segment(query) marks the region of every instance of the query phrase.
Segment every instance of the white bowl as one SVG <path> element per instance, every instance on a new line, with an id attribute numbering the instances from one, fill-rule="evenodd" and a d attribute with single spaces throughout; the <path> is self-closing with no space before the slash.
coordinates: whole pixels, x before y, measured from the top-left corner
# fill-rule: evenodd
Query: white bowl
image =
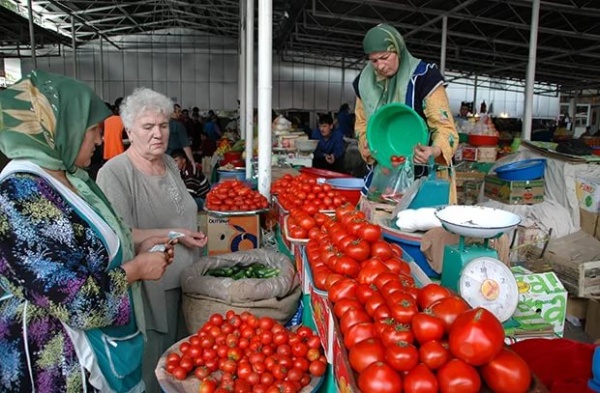
<path id="1" fill-rule="evenodd" d="M 313 152 L 316 148 L 318 144 L 318 140 L 297 140 L 296 139 L 295 144 L 296 149 L 300 152 Z"/>
<path id="2" fill-rule="evenodd" d="M 467 206 L 451 205 L 439 209 L 435 214 L 447 231 L 463 236 L 481 238 L 492 238 L 511 230 L 519 224 L 521 220 L 519 216 L 513 213 L 499 209 L 479 206 Z"/>

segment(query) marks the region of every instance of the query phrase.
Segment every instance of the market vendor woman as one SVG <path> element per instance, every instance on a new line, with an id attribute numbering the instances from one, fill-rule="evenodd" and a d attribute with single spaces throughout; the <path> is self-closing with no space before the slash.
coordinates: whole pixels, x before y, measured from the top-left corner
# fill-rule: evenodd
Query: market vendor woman
<path id="1" fill-rule="evenodd" d="M 429 146 L 415 146 L 413 159 L 416 164 L 427 164 L 429 157 L 433 156 L 437 164 L 449 168 L 458 145 L 458 138 L 445 89 L 445 80 L 435 64 L 425 62 L 412 56 L 406 47 L 403 38 L 395 28 L 386 24 L 379 24 L 368 31 L 363 40 L 363 48 L 369 61 L 354 82 L 354 87 L 357 97 L 355 111 L 356 116 L 355 131 L 359 141 L 359 149 L 362 157 L 367 164 L 372 165 L 376 164 L 369 149 L 366 136 L 368 120 L 379 108 L 387 104 L 397 102 L 403 103 L 414 109 L 426 122 L 431 134 Z M 415 167 L 415 173 L 417 177 L 425 174 L 424 167 Z M 456 202 L 455 187 L 451 187 L 450 203 Z M 439 177 L 448 177 L 448 171 L 442 171 Z M 367 177 L 367 183 L 370 183 L 370 173 Z"/>

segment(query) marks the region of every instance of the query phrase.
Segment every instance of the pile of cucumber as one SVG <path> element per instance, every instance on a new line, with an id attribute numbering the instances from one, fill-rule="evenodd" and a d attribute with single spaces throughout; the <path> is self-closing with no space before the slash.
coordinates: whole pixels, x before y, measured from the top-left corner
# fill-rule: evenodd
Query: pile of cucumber
<path id="1" fill-rule="evenodd" d="M 270 267 L 260 263 L 255 263 L 246 266 L 238 264 L 228 267 L 209 269 L 204 275 L 216 277 L 228 277 L 236 280 L 246 278 L 268 278 L 277 277 L 280 272 L 279 268 Z"/>

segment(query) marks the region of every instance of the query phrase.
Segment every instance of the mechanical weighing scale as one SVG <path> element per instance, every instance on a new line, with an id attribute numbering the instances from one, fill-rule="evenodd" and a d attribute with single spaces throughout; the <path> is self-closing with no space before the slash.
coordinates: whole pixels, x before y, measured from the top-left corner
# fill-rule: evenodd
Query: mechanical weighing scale
<path id="1" fill-rule="evenodd" d="M 520 217 L 514 214 L 503 210 L 477 206 L 455 206 L 442 207 L 435 213 L 446 231 L 459 235 L 459 243 L 454 245 L 446 245 L 444 249 L 443 264 L 441 279 L 442 285 L 457 292 L 473 307 L 482 307 L 487 309 L 491 312 L 502 322 L 508 321 L 515 311 L 518 301 L 518 289 L 516 281 L 510 269 L 498 259 L 498 253 L 488 245 L 489 239 L 496 238 L 513 229 L 521 222 Z M 465 237 L 484 238 L 484 243 L 466 244 Z"/>

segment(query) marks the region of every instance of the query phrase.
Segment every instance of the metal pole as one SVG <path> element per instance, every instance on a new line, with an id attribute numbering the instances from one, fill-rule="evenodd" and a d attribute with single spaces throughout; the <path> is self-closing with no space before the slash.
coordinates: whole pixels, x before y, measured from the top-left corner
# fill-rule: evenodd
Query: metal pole
<path id="1" fill-rule="evenodd" d="M 99 44 L 100 46 L 100 70 L 101 96 L 104 100 L 104 60 L 103 55 L 104 57 L 103 42 L 103 38 L 101 35 Z"/>
<path id="2" fill-rule="evenodd" d="M 253 122 L 254 74 L 254 0 L 247 0 L 246 13 L 246 53 L 245 70 L 246 74 L 245 83 L 246 83 L 245 90 L 246 99 L 245 101 L 246 109 L 245 113 L 246 131 L 245 147 L 246 153 L 246 173 L 248 179 L 252 174 L 253 144 L 254 135 L 253 130 Z"/>
<path id="3" fill-rule="evenodd" d="M 525 109 L 523 121 L 522 136 L 522 140 L 531 140 L 532 115 L 533 113 L 533 92 L 535 79 L 537 40 L 539 20 L 540 0 L 533 0 L 532 11 L 530 37 L 529 52 L 526 81 L 525 94 Z"/>
<path id="4" fill-rule="evenodd" d="M 447 41 L 448 18 L 446 14 L 442 19 L 442 37 L 441 44 L 440 67 L 440 71 L 443 75 L 445 74 L 446 64 Z"/>
<path id="5" fill-rule="evenodd" d="M 71 15 L 71 25 L 72 41 L 73 69 L 73 74 L 74 78 L 78 78 L 77 56 L 76 44 L 75 31 L 75 19 L 73 15 Z"/>
<path id="6" fill-rule="evenodd" d="M 345 98 L 344 94 L 345 84 L 345 57 L 342 57 L 342 63 L 341 72 L 342 70 L 341 82 L 340 103 L 340 107 L 344 102 Z"/>
<path id="7" fill-rule="evenodd" d="M 27 1 L 28 8 L 29 30 L 30 40 L 31 54 L 31 58 L 33 66 L 33 69 L 37 69 L 36 48 L 35 38 L 34 31 L 34 23 L 32 5 L 32 0 Z"/>
<path id="8" fill-rule="evenodd" d="M 478 79 L 478 75 L 475 75 L 474 84 L 473 103 L 473 115 L 474 115 L 480 112 L 477 106 L 477 95 Z"/>
<path id="9" fill-rule="evenodd" d="M 240 7 L 239 46 L 240 50 L 239 52 L 238 83 L 238 98 L 239 122 L 238 127 L 240 131 L 240 135 L 242 139 L 245 139 L 247 134 L 246 124 L 245 89 L 245 74 L 246 38 L 245 7 L 245 1 L 240 1 Z"/>
<path id="10" fill-rule="evenodd" d="M 259 152 L 258 169 L 258 189 L 261 194 L 268 198 L 270 197 L 271 173 L 272 133 L 271 125 L 272 123 L 271 113 L 272 109 L 272 34 L 272 0 L 259 0 L 259 40 L 258 63 L 259 68 L 258 77 L 258 116 L 259 135 L 258 148 Z"/>

